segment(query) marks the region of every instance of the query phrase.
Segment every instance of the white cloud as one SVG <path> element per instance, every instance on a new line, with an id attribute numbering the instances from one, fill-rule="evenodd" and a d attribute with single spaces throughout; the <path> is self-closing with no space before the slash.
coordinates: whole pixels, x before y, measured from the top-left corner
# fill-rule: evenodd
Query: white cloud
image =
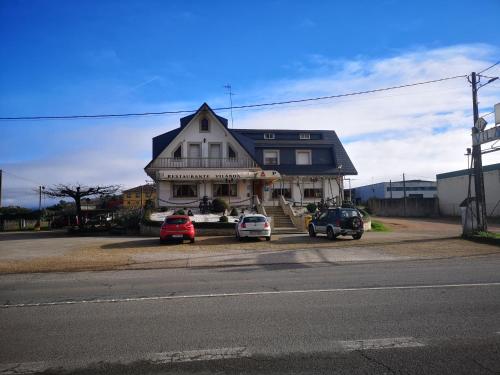
<path id="1" fill-rule="evenodd" d="M 359 173 L 352 186 L 378 181 L 401 178 L 403 172 L 410 178 L 434 178 L 436 173 L 464 168 L 466 164 L 465 149 L 470 146 L 471 108 L 471 93 L 465 77 L 445 82 L 372 94 L 258 110 L 234 110 L 235 128 L 272 128 L 327 129 L 335 130 L 343 142 Z M 178 126 L 178 116 L 113 121 L 103 120 L 96 125 L 81 127 L 68 127 L 52 144 L 73 142 L 77 147 L 72 151 L 59 151 L 55 146 L 48 156 L 40 159 L 13 163 L 2 163 L 2 168 L 34 181 L 29 182 L 4 175 L 4 204 L 31 204 L 37 201 L 31 189 L 39 182 L 45 184 L 68 182 L 119 184 L 129 187 L 142 183 L 147 177 L 143 170 L 151 155 L 151 138 Z M 238 88 L 237 104 L 274 101 L 335 94 L 404 84 L 463 74 L 487 67 L 499 50 L 489 45 L 465 45 L 437 49 L 402 52 L 393 57 L 380 59 L 357 58 L 350 61 L 339 61 L 316 55 L 298 65 L 302 78 L 283 80 L 244 92 Z M 494 103 L 500 102 L 499 86 L 494 83 L 480 90 L 480 105 L 483 113 L 491 111 Z M 157 108 L 196 108 L 202 103 L 164 103 Z M 494 153 L 485 156 L 484 164 L 499 162 L 500 154 Z M 216 97 L 209 103 L 225 103 L 228 98 Z M 488 73 L 499 75 L 500 69 L 493 70 Z"/>

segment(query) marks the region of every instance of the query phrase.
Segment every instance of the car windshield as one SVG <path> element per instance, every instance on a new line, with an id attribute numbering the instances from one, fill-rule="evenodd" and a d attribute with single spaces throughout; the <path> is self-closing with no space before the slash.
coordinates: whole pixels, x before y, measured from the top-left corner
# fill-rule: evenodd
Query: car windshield
<path id="1" fill-rule="evenodd" d="M 185 218 L 166 218 L 165 221 L 166 224 L 183 224 L 187 223 L 187 219 Z"/>
<path id="2" fill-rule="evenodd" d="M 252 216 L 250 217 L 245 217 L 243 222 L 246 223 L 259 223 L 266 222 L 266 218 L 265 217 L 257 216 Z"/>
<path id="3" fill-rule="evenodd" d="M 359 215 L 357 211 L 355 210 L 342 210 L 341 213 L 342 217 L 345 218 L 354 217 L 358 217 Z"/>

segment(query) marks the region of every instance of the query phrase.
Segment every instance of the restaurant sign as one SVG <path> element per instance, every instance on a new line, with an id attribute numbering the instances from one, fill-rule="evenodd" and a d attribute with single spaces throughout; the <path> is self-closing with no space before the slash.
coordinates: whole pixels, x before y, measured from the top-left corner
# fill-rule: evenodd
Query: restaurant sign
<path id="1" fill-rule="evenodd" d="M 279 171 L 256 171 L 258 172 L 230 170 L 228 171 L 218 170 L 210 171 L 212 170 L 200 170 L 180 171 L 174 170 L 170 171 L 166 170 L 158 171 L 158 178 L 162 180 L 181 181 L 188 181 L 219 180 L 223 181 L 228 180 L 251 179 L 276 179 L 280 177 Z"/>

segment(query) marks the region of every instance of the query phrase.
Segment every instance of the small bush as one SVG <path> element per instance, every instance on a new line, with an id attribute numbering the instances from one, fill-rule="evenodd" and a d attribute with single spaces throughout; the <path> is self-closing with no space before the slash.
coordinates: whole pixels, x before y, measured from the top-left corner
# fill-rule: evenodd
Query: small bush
<path id="1" fill-rule="evenodd" d="M 185 213 L 184 209 L 180 209 L 176 211 L 173 213 L 176 215 L 185 215 Z"/>
<path id="2" fill-rule="evenodd" d="M 317 208 L 317 205 L 314 203 L 309 203 L 306 207 L 308 212 L 311 213 L 312 213 L 316 212 Z"/>
<path id="3" fill-rule="evenodd" d="M 232 207 L 230 214 L 230 216 L 238 216 L 238 210 L 234 207 Z"/>
<path id="4" fill-rule="evenodd" d="M 219 220 L 219 222 L 226 223 L 228 222 L 228 217 L 224 215 L 225 216 L 221 216 Z"/>
<path id="5" fill-rule="evenodd" d="M 219 198 L 215 198 L 212 202 L 212 210 L 217 213 L 220 212 L 225 212 L 228 208 L 229 207 L 227 202 L 224 200 Z"/>
<path id="6" fill-rule="evenodd" d="M 377 232 L 389 232 L 390 230 L 389 228 L 385 226 L 382 222 L 374 220 L 372 220 L 371 225 L 371 227 L 372 231 Z"/>

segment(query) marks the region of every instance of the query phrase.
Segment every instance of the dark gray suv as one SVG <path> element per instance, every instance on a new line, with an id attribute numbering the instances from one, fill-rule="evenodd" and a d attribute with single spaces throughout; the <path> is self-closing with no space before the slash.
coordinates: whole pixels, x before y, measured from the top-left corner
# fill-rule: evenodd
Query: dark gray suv
<path id="1" fill-rule="evenodd" d="M 350 235 L 357 240 L 361 238 L 364 233 L 362 215 L 356 208 L 331 208 L 321 212 L 316 218 L 312 220 L 308 227 L 309 235 L 314 238 L 317 234 L 326 234 L 328 239 L 333 240 L 340 235 L 346 236 Z"/>

